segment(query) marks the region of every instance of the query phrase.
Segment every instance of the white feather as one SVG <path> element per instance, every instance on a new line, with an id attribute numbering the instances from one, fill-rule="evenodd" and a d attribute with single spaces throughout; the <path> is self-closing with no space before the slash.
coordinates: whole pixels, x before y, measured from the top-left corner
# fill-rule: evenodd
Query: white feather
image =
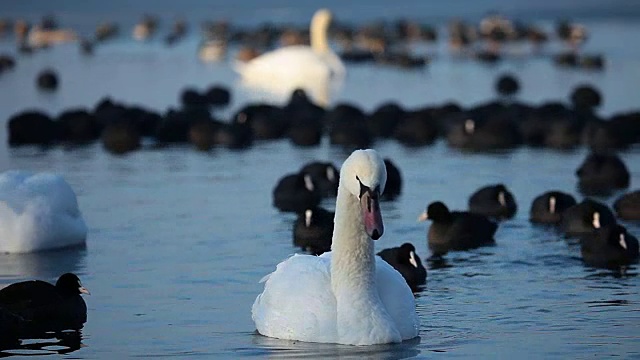
<path id="1" fill-rule="evenodd" d="M 81 245 L 85 243 L 87 228 L 79 209 L 75 193 L 66 181 L 60 176 L 46 173 L 34 174 L 24 171 L 8 171 L 0 175 L 0 252 L 22 253 Z"/>
<path id="2" fill-rule="evenodd" d="M 297 45 L 280 48 L 257 57 L 245 63 L 236 62 L 233 69 L 240 74 L 244 85 L 277 94 L 289 96 L 293 90 L 301 88 L 308 92 L 316 102 L 327 106 L 329 99 L 329 93 L 331 89 L 340 86 L 345 76 L 345 68 L 340 58 L 333 53 L 327 44 L 326 34 L 330 19 L 330 13 L 326 10 L 320 10 L 315 14 L 310 28 L 312 40 L 312 46 Z"/>

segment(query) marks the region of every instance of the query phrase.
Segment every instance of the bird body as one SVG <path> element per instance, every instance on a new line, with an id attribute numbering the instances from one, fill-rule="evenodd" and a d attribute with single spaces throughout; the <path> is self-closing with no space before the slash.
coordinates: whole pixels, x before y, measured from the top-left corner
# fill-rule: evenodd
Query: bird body
<path id="1" fill-rule="evenodd" d="M 382 236 L 384 229 L 379 205 L 386 179 L 385 165 L 381 157 L 373 150 L 356 150 L 342 166 L 336 203 L 335 224 L 331 251 L 318 256 L 304 255 L 295 255 L 278 264 L 275 271 L 263 278 L 264 290 L 256 299 L 252 308 L 252 317 L 259 333 L 266 336 L 290 340 L 355 345 L 367 345 L 398 342 L 416 337 L 418 333 L 419 323 L 415 308 L 415 301 L 411 290 L 401 275 L 382 259 L 375 256 L 373 242 Z"/>
<path id="2" fill-rule="evenodd" d="M 401 274 L 409 286 L 415 291 L 417 290 L 419 286 L 426 283 L 427 272 L 422 263 L 420 257 L 416 254 L 415 247 L 410 243 L 405 243 L 398 247 L 388 248 L 381 251 L 377 254 L 379 256 Z"/>
<path id="3" fill-rule="evenodd" d="M 494 244 L 495 241 L 493 237 L 497 229 L 497 224 L 489 220 L 486 216 L 463 211 L 451 211 L 440 201 L 429 204 L 425 212 L 419 216 L 418 220 L 423 221 L 428 219 L 432 221 L 427 234 L 428 241 L 428 245 L 432 253 L 437 256 L 442 255 L 450 251 L 468 250 L 482 246 Z"/>
<path id="4" fill-rule="evenodd" d="M 243 81 L 247 86 L 282 94 L 287 96 L 296 89 L 301 88 L 312 94 L 317 102 L 325 106 L 329 104 L 328 93 L 332 84 L 340 84 L 346 73 L 345 67 L 339 57 L 330 49 L 327 39 L 327 30 L 331 20 L 331 13 L 324 8 L 316 12 L 312 19 L 310 28 L 311 38 L 311 46 L 301 45 L 286 46 L 261 55 L 246 62 L 237 62 L 234 68 L 241 76 Z"/>
<path id="5" fill-rule="evenodd" d="M 55 285 L 39 280 L 24 281 L 12 284 L 0 290 L 0 308 L 25 320 L 21 327 L 25 332 L 34 333 L 49 331 L 73 330 L 82 328 L 87 319 L 87 309 L 86 304 L 80 294 L 89 294 L 88 290 L 84 288 L 75 274 L 67 273 L 59 278 Z"/>

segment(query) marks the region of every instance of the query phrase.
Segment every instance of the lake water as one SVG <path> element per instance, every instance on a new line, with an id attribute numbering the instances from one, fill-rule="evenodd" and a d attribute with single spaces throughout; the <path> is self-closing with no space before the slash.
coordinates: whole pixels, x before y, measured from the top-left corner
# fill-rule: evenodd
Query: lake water
<path id="1" fill-rule="evenodd" d="M 92 106 L 104 96 L 161 110 L 177 105 L 179 91 L 187 85 L 202 88 L 216 82 L 233 88 L 233 104 L 219 115 L 225 117 L 256 97 L 239 86 L 228 63 L 202 64 L 196 58 L 196 34 L 168 50 L 159 39 L 143 44 L 131 41 L 124 26 L 125 36 L 96 49 L 94 57 L 81 57 L 75 45 L 62 46 L 17 59 L 17 68 L 0 76 L 0 170 L 23 169 L 61 173 L 75 190 L 89 230 L 86 249 L 23 255 L 0 255 L 0 286 L 32 278 L 54 281 L 62 272 L 76 272 L 93 295 L 87 296 L 88 320 L 82 334 L 82 347 L 66 356 L 85 359 L 166 356 L 182 358 L 298 357 L 393 358 L 449 356 L 480 358 L 516 356 L 536 358 L 601 358 L 607 356 L 640 357 L 640 279 L 635 266 L 624 277 L 583 266 L 578 245 L 568 242 L 550 228 L 532 226 L 527 219 L 532 198 L 547 190 L 558 189 L 578 195 L 574 172 L 587 154 L 585 149 L 567 152 L 522 148 L 504 153 L 470 154 L 450 149 L 441 141 L 430 147 L 406 148 L 393 141 L 378 141 L 374 147 L 397 164 L 404 177 L 403 195 L 395 201 L 382 204 L 386 233 L 375 245 L 380 249 L 412 241 L 423 260 L 427 256 L 426 225 L 415 220 L 429 202 L 441 199 L 453 209 L 465 209 L 468 196 L 480 186 L 503 181 L 513 192 L 520 207 L 515 218 L 500 224 L 494 247 L 446 255 L 447 267 L 429 268 L 427 286 L 415 296 L 421 323 L 419 340 L 396 345 L 355 347 L 282 341 L 256 335 L 249 310 L 262 285 L 257 282 L 283 259 L 296 252 L 291 237 L 294 215 L 281 213 L 271 206 L 271 191 L 280 177 L 313 159 L 330 160 L 339 166 L 348 154 L 325 143 L 317 148 L 297 149 L 287 141 L 260 143 L 241 153 L 218 148 L 206 154 L 182 147 L 139 151 L 123 157 L 111 156 L 98 145 L 72 150 L 8 149 L 4 122 L 16 112 L 33 107 L 54 115 L 72 106 Z M 406 71 L 369 65 L 348 65 L 348 78 L 336 100 L 353 102 L 369 112 L 384 101 L 394 100 L 408 107 L 454 100 L 466 106 L 493 98 L 493 81 L 503 70 L 517 73 L 523 87 L 519 99 L 533 103 L 554 99 L 566 100 L 574 85 L 587 82 L 601 89 L 605 100 L 598 113 L 605 115 L 639 108 L 640 48 L 634 45 L 640 32 L 640 8 L 635 2 L 557 1 L 552 2 L 494 1 L 482 6 L 472 1 L 460 1 L 456 9 L 415 0 L 389 10 L 382 1 L 293 5 L 278 0 L 272 7 L 252 1 L 206 3 L 192 0 L 185 2 L 136 2 L 135 10 L 117 12 L 124 2 L 73 1 L 60 4 L 60 22 L 86 29 L 109 16 L 130 24 L 146 9 L 166 17 L 178 11 L 194 21 L 219 13 L 253 25 L 267 18 L 304 22 L 317 6 L 328 5 L 349 21 L 422 13 L 425 19 L 446 19 L 464 8 L 472 19 L 495 7 L 549 26 L 555 17 L 578 14 L 593 32 L 585 49 L 608 54 L 607 71 L 589 72 L 558 69 L 546 58 L 511 60 L 492 66 L 448 59 L 443 41 L 429 50 L 440 56 L 424 70 Z M 1 3 L 0 13 L 36 18 L 52 9 L 53 3 L 21 1 Z M 59 71 L 62 87 L 53 94 L 41 94 L 33 84 L 38 70 L 51 66 Z M 640 149 L 636 147 L 620 154 L 631 172 L 631 190 L 640 184 Z M 68 346 L 7 353 L 48 354 Z M 0 39 L 0 51 L 14 52 L 13 42 Z M 640 223 L 624 223 L 633 234 L 640 235 Z M 611 204 L 615 197 L 600 199 Z"/>

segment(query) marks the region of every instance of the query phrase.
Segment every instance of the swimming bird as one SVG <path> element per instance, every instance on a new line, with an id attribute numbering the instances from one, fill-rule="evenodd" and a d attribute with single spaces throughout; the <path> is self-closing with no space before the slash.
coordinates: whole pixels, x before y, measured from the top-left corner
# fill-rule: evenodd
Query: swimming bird
<path id="1" fill-rule="evenodd" d="M 513 194 L 502 184 L 496 184 L 487 186 L 481 188 L 471 195 L 468 202 L 469 210 L 470 212 L 496 218 L 501 219 L 505 219 L 512 218 L 515 214 L 517 210 L 517 206 Z"/>
<path id="2" fill-rule="evenodd" d="M 281 211 L 297 212 L 301 212 L 311 207 L 317 206 L 321 200 L 321 194 L 311 175 L 303 172 L 286 175 L 279 180 L 273 191 L 273 205 Z"/>
<path id="3" fill-rule="evenodd" d="M 607 205 L 588 198 L 564 211 L 560 225 L 561 229 L 567 237 L 579 237 L 583 235 L 588 234 L 599 228 L 616 223 L 614 215 Z"/>
<path id="4" fill-rule="evenodd" d="M 330 162 L 315 161 L 305 164 L 300 171 L 310 175 L 314 182 L 318 186 L 319 190 L 323 197 L 331 198 L 336 197 L 339 179 L 339 173 L 336 167 Z"/>
<path id="5" fill-rule="evenodd" d="M 640 256 L 638 239 L 632 235 L 621 225 L 614 224 L 599 228 L 592 232 L 581 237 L 581 254 L 585 263 L 591 266 L 595 267 L 616 269 L 622 266 L 628 265 L 637 261 Z"/>
<path id="6" fill-rule="evenodd" d="M 374 255 L 374 240 L 380 239 L 384 230 L 380 205 L 380 194 L 384 191 L 386 179 L 384 162 L 375 150 L 355 150 L 345 161 L 341 169 L 336 208 L 332 250 L 318 257 L 310 255 L 294 255 L 279 264 L 274 272 L 263 278 L 264 290 L 256 299 L 252 308 L 252 318 L 259 333 L 269 337 L 301 341 L 353 345 L 368 345 L 399 342 L 418 336 L 419 321 L 412 292 L 402 276 L 381 258 Z"/>
<path id="7" fill-rule="evenodd" d="M 416 253 L 415 247 L 410 243 L 403 243 L 400 247 L 396 247 L 384 249 L 376 254 L 388 263 L 401 274 L 413 291 L 416 291 L 420 285 L 424 285 L 426 282 L 427 272 L 422 263 L 420 258 Z"/>
<path id="8" fill-rule="evenodd" d="M 29 110 L 15 114 L 7 120 L 8 145 L 12 147 L 27 145 L 38 145 L 43 147 L 53 145 L 57 139 L 56 135 L 59 130 L 59 124 L 51 118 L 48 114 L 35 110 Z"/>
<path id="9" fill-rule="evenodd" d="M 385 158 L 384 161 L 386 167 L 387 175 L 387 181 L 385 193 L 383 195 L 383 200 L 393 200 L 400 195 L 402 188 L 402 177 L 401 173 L 399 169 L 390 158 Z"/>
<path id="10" fill-rule="evenodd" d="M 435 257 L 445 254 L 450 251 L 468 250 L 482 246 L 494 244 L 495 241 L 493 237 L 497 229 L 497 224 L 493 222 L 483 215 L 464 211 L 450 211 L 444 203 L 437 201 L 429 204 L 424 212 L 418 217 L 418 221 L 432 220 L 432 222 L 427 235 L 429 248 Z"/>
<path id="11" fill-rule="evenodd" d="M 625 194 L 621 196 L 614 202 L 613 206 L 616 213 L 620 218 L 627 220 L 640 220 L 640 189 L 632 192 Z"/>
<path id="12" fill-rule="evenodd" d="M 139 23 L 135 25 L 132 33 L 135 40 L 141 41 L 145 41 L 149 39 L 154 34 L 158 27 L 158 20 L 155 16 L 149 15 L 144 15 Z"/>
<path id="13" fill-rule="evenodd" d="M 37 87 L 41 90 L 50 91 L 54 91 L 58 88 L 60 81 L 58 76 L 55 70 L 51 69 L 45 69 L 38 73 L 36 79 L 36 83 Z"/>
<path id="14" fill-rule="evenodd" d="M 87 233 L 87 227 L 80 212 L 75 194 L 72 188 L 61 176 L 49 173 L 34 173 L 18 170 L 12 170 L 0 174 L 0 252 L 23 253 L 84 245 Z"/>
<path id="15" fill-rule="evenodd" d="M 629 187 L 630 179 L 630 174 L 628 168 L 619 156 L 615 154 L 601 153 L 590 153 L 587 157 L 576 171 L 576 175 L 578 178 L 578 187 L 581 192 L 587 195 L 609 195 L 612 191 Z"/>
<path id="16" fill-rule="evenodd" d="M 265 90 L 288 95 L 297 88 L 303 88 L 315 98 L 317 102 L 326 106 L 328 102 L 328 88 L 333 84 L 339 84 L 345 76 L 346 70 L 340 58 L 331 50 L 327 38 L 327 30 L 330 24 L 332 16 L 330 11 L 326 9 L 320 9 L 313 16 L 310 27 L 311 41 L 311 46 L 299 45 L 283 47 L 264 54 L 246 62 L 237 62 L 234 68 L 241 76 L 244 83 L 252 87 L 256 87 Z"/>
<path id="17" fill-rule="evenodd" d="M 59 277 L 55 285 L 39 280 L 25 281 L 12 284 L 0 290 L 0 308 L 12 313 L 27 321 L 22 324 L 23 330 L 30 333 L 48 331 L 74 330 L 82 328 L 87 319 L 87 308 L 84 300 L 79 294 L 90 294 L 88 290 L 83 287 L 78 277 L 70 272 Z"/>
<path id="18" fill-rule="evenodd" d="M 319 255 L 325 252 L 330 251 L 331 247 L 334 225 L 333 221 L 335 214 L 320 207 L 316 207 L 307 209 L 298 215 L 293 227 L 293 241 L 294 245 L 298 246 L 312 254 Z"/>
<path id="19" fill-rule="evenodd" d="M 535 223 L 558 224 L 562 219 L 563 212 L 570 207 L 576 204 L 576 201 L 572 195 L 558 191 L 548 191 L 536 197 L 533 201 L 530 210 L 530 221 Z"/>

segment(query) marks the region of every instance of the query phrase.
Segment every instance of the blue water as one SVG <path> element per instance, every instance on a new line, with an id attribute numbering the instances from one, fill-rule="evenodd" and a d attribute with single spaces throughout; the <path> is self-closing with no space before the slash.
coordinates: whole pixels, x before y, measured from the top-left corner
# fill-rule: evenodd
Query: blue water
<path id="1" fill-rule="evenodd" d="M 286 141 L 259 143 L 244 153 L 218 149 L 204 154 L 189 148 L 142 150 L 123 157 L 110 156 L 98 145 L 72 150 L 8 149 L 4 121 L 14 113 L 33 107 L 54 115 L 72 106 L 92 106 L 106 94 L 130 104 L 140 104 L 162 111 L 177 104 L 179 91 L 186 85 L 203 88 L 213 83 L 225 84 L 235 91 L 232 106 L 217 115 L 225 117 L 256 97 L 241 87 L 227 62 L 202 65 L 195 56 L 197 35 L 167 50 L 159 39 L 144 44 L 132 42 L 125 27 L 123 37 L 96 49 L 94 57 L 81 57 L 75 45 L 61 46 L 26 57 L 20 55 L 16 69 L 0 76 L 0 171 L 17 168 L 61 173 L 75 190 L 89 230 L 87 249 L 26 255 L 0 255 L 0 285 L 36 278 L 52 281 L 63 272 L 75 271 L 93 294 L 86 297 L 89 318 L 82 335 L 82 347 L 66 356 L 85 359 L 163 356 L 213 358 L 262 357 L 299 357 L 394 358 L 446 356 L 488 358 L 516 356 L 535 358 L 600 358 L 612 355 L 640 357 L 640 280 L 636 266 L 623 277 L 582 265 L 578 245 L 567 242 L 551 229 L 530 225 L 527 212 L 533 197 L 554 187 L 577 195 L 574 172 L 586 155 L 584 148 L 569 152 L 525 149 L 493 154 L 469 154 L 450 149 L 441 141 L 430 147 L 408 149 L 392 141 L 378 141 L 374 147 L 397 164 L 405 178 L 403 194 L 397 201 L 384 204 L 385 236 L 375 244 L 380 249 L 411 241 L 423 259 L 429 255 L 426 243 L 427 224 L 415 221 L 428 202 L 442 199 L 453 209 L 465 209 L 468 196 L 479 186 L 503 181 L 513 192 L 520 207 L 515 218 L 500 224 L 494 247 L 447 255 L 447 267 L 429 269 L 427 286 L 415 297 L 421 321 L 420 339 L 399 345 L 355 347 L 282 341 L 256 335 L 250 315 L 251 304 L 263 286 L 257 282 L 280 261 L 298 250 L 292 246 L 291 229 L 294 215 L 280 213 L 271 206 L 271 190 L 279 178 L 310 160 L 325 159 L 339 165 L 348 154 L 327 144 L 311 149 L 295 148 Z M 598 113 L 606 115 L 637 108 L 640 85 L 640 49 L 634 45 L 640 29 L 638 5 L 632 1 L 599 1 L 509 2 L 496 0 L 481 6 L 471 1 L 456 1 L 456 7 L 433 2 L 414 1 L 393 7 L 382 1 L 345 5 L 336 1 L 327 3 L 344 19 L 355 21 L 405 14 L 435 20 L 457 15 L 475 18 L 496 6 L 512 14 L 526 15 L 550 27 L 555 17 L 575 14 L 591 27 L 592 37 L 585 47 L 609 55 L 605 72 L 574 71 L 556 68 L 545 58 L 510 60 L 494 67 L 449 59 L 443 41 L 430 49 L 440 56 L 424 70 L 406 71 L 369 65 L 348 65 L 348 79 L 335 101 L 351 101 L 369 112 L 383 101 L 394 100 L 408 107 L 454 100 L 465 106 L 491 99 L 496 75 L 508 69 L 522 80 L 520 99 L 534 103 L 566 98 L 574 85 L 587 82 L 601 89 L 605 100 Z M 256 24 L 268 19 L 304 22 L 318 4 L 292 5 L 279 1 L 268 5 L 252 1 L 208 2 L 191 0 L 186 2 L 136 2 L 132 11 L 125 11 L 121 1 L 59 2 L 1 2 L 1 14 L 37 17 L 53 9 L 63 23 L 86 29 L 109 17 L 131 25 L 145 9 L 162 15 L 182 13 L 195 23 L 203 17 L 231 16 L 241 22 Z M 34 86 L 35 73 L 49 65 L 60 73 L 61 87 L 55 94 L 41 94 Z M 620 154 L 631 171 L 631 190 L 640 184 L 640 151 L 637 147 Z M 14 52 L 12 40 L 0 40 L 0 51 Z M 58 347 L 46 347 L 42 350 L 22 351 L 31 354 L 53 354 Z M 635 236 L 640 235 L 640 224 L 624 223 Z M 600 199 L 611 204 L 615 197 Z"/>

